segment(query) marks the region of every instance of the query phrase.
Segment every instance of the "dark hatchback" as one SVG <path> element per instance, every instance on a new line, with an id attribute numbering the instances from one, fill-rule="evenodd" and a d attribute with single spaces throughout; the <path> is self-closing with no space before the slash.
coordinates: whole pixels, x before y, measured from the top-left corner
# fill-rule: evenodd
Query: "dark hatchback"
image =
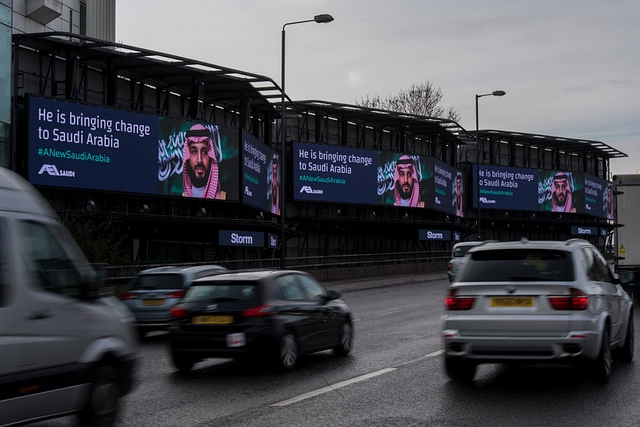
<path id="1" fill-rule="evenodd" d="M 181 301 L 171 309 L 170 342 L 170 353 L 175 367 L 182 371 L 189 371 L 194 364 L 206 358 L 224 358 L 264 360 L 271 360 L 284 370 L 292 369 L 296 364 L 298 357 L 310 353 L 331 349 L 339 356 L 345 356 L 352 350 L 354 334 L 352 314 L 347 304 L 339 299 L 340 294 L 334 291 L 328 291 L 312 276 L 304 272 L 283 270 L 262 270 L 258 271 L 238 271 L 195 280 Z"/>

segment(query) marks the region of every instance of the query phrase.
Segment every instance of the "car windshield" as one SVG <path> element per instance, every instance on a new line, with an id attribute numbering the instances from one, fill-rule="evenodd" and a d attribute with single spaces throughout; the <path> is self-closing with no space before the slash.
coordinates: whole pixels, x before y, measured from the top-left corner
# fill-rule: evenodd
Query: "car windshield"
<path id="1" fill-rule="evenodd" d="M 570 252 L 558 250 L 530 249 L 505 249 L 503 250 L 489 250 L 472 253 L 462 272 L 460 282 L 476 282 L 527 281 L 574 281 L 574 269 Z"/>
<path id="2" fill-rule="evenodd" d="M 144 274 L 137 277 L 132 283 L 131 290 L 159 290 L 182 289 L 183 285 L 183 277 L 178 274 L 152 274 L 144 275 Z"/>
<path id="3" fill-rule="evenodd" d="M 257 299 L 258 285 L 256 282 L 224 282 L 210 282 L 191 286 L 182 300 L 184 302 L 202 302 L 244 301 L 253 301 Z"/>

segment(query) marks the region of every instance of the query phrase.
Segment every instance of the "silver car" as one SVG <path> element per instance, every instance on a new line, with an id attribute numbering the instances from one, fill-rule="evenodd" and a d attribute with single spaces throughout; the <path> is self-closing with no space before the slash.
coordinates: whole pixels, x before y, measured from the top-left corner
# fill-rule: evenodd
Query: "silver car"
<path id="1" fill-rule="evenodd" d="M 121 294 L 120 298 L 135 316 L 137 330 L 140 338 L 144 337 L 146 333 L 156 330 L 167 330 L 171 319 L 169 312 L 171 308 L 183 297 L 193 280 L 214 275 L 229 272 L 226 268 L 216 265 L 202 265 L 198 266 L 168 266 L 149 269 L 139 272 L 129 283 L 126 290 Z"/>
<path id="2" fill-rule="evenodd" d="M 614 277 L 604 258 L 596 248 L 585 240 L 572 239 L 565 242 L 545 241 L 529 241 L 524 239 L 519 242 L 487 243 L 470 250 L 465 263 L 456 282 L 451 285 L 444 301 L 445 313 L 442 318 L 442 336 L 444 343 L 444 361 L 447 374 L 454 380 L 471 381 L 475 375 L 477 365 L 483 363 L 575 362 L 587 365 L 595 379 L 606 383 L 611 373 L 612 358 L 629 363 L 634 355 L 634 329 L 632 300 Z"/>

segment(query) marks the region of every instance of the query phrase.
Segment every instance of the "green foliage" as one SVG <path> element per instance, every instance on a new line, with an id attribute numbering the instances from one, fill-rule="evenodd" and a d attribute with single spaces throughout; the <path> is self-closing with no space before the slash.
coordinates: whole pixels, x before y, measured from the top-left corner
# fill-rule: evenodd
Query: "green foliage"
<path id="1" fill-rule="evenodd" d="M 90 263 L 105 263 L 109 265 L 121 265 L 130 263 L 129 257 L 124 250 L 126 238 L 126 234 L 123 233 L 121 221 L 113 217 L 105 217 L 107 218 L 81 216 L 70 213 L 65 213 L 62 217 L 62 221 L 82 250 Z"/>
<path id="2" fill-rule="evenodd" d="M 446 119 L 458 122 L 461 116 L 451 107 L 445 110 L 440 104 L 443 96 L 440 88 L 435 88 L 431 82 L 428 81 L 422 84 L 411 85 L 407 91 L 402 89 L 395 95 L 388 95 L 383 99 L 378 94 L 371 97 L 362 98 L 360 102 L 356 101 L 356 105 L 364 107 L 380 109 L 409 114 Z"/>

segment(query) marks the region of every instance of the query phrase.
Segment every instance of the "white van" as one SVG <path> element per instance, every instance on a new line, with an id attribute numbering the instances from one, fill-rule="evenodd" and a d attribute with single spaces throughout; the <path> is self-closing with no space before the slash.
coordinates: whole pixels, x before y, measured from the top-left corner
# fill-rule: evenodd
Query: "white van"
<path id="1" fill-rule="evenodd" d="M 133 325 L 134 319 L 129 310 L 115 297 L 99 297 L 100 283 L 97 275 L 46 200 L 23 177 L 0 167 L 0 427 L 77 413 L 83 426 L 109 426 L 114 423 L 118 412 L 119 398 L 130 391 L 139 343 Z"/>

